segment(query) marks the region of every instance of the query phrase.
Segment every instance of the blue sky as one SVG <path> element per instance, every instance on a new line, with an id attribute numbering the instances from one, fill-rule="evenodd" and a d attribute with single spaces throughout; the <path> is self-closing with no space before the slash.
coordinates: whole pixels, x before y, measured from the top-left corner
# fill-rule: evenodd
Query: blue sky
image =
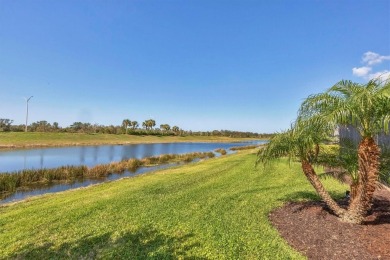
<path id="1" fill-rule="evenodd" d="M 30 101 L 29 123 L 44 120 L 67 126 L 77 121 L 119 125 L 125 117 L 139 122 L 152 118 L 159 124 L 167 123 L 188 130 L 204 130 L 223 129 L 258 132 L 272 132 L 286 129 L 295 118 L 300 102 L 310 94 L 321 92 L 341 79 L 348 79 L 363 83 L 377 73 L 390 73 L 390 0 L 360 1 L 317 1 L 313 0 L 281 1 L 218 0 L 158 1 L 85 1 L 0 0 L 0 118 L 12 118 L 16 124 L 23 124 L 25 116 L 25 97 L 34 96 Z"/>

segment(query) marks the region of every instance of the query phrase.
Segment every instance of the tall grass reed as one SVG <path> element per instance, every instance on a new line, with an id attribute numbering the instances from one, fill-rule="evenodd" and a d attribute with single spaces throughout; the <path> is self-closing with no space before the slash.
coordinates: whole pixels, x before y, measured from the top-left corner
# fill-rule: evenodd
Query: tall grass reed
<path id="1" fill-rule="evenodd" d="M 88 167 L 84 165 L 80 166 L 63 166 L 56 168 L 49 169 L 45 168 L 41 169 L 32 169 L 13 172 L 0 173 L 0 195 L 8 194 L 16 192 L 18 188 L 29 188 L 34 185 L 65 181 L 70 181 L 86 179 L 103 178 L 115 173 L 123 173 L 127 171 L 135 172 L 139 167 L 147 167 L 170 163 L 186 162 L 190 162 L 198 159 L 211 158 L 216 155 L 212 152 L 193 152 L 195 153 L 179 154 L 165 154 L 158 156 L 154 156 L 141 159 L 128 159 L 117 162 L 113 162 L 106 164 L 100 164 L 92 167 Z"/>

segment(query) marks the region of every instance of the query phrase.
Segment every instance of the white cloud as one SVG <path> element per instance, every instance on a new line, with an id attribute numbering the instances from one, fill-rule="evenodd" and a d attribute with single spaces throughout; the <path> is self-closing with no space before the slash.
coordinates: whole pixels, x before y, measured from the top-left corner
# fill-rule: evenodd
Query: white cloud
<path id="1" fill-rule="evenodd" d="M 368 75 L 368 79 L 372 79 L 379 78 L 384 81 L 390 79 L 390 72 L 389 70 L 385 70 L 383 71 L 382 71 L 374 73 Z"/>
<path id="2" fill-rule="evenodd" d="M 367 63 L 366 64 L 371 66 L 372 65 L 381 63 L 385 60 L 390 60 L 390 55 L 388 56 L 382 56 L 376 53 L 369 51 L 365 53 L 364 52 L 362 59 L 363 63 Z"/>
<path id="3" fill-rule="evenodd" d="M 364 53 L 362 57 L 362 63 L 365 65 L 361 67 L 356 67 L 352 68 L 352 71 L 353 75 L 369 80 L 376 78 L 379 78 L 383 80 L 387 80 L 390 76 L 390 70 L 383 70 L 378 72 L 374 72 L 372 71 L 374 66 L 382 63 L 385 61 L 390 60 L 390 55 L 386 56 L 382 55 L 379 54 L 374 52 L 369 51 L 365 53 Z"/>
<path id="4" fill-rule="evenodd" d="M 370 67 L 365 66 L 363 67 L 356 68 L 356 67 L 352 69 L 354 75 L 358 76 L 359 77 L 363 77 L 368 75 L 368 73 L 373 69 Z"/>

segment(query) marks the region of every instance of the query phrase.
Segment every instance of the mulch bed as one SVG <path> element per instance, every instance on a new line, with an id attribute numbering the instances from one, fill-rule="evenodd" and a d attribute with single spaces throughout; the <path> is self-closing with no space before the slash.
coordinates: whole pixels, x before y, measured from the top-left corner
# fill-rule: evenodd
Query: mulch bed
<path id="1" fill-rule="evenodd" d="M 282 237 L 294 248 L 310 259 L 390 259 L 390 192 L 386 190 L 380 190 L 376 192 L 372 209 L 367 216 L 363 225 L 358 225 L 340 222 L 335 215 L 331 214 L 329 210 L 323 202 L 288 203 L 282 207 L 275 210 L 270 214 L 270 218 L 273 224 L 278 230 Z M 346 204 L 346 201 L 340 201 L 340 204 Z"/>

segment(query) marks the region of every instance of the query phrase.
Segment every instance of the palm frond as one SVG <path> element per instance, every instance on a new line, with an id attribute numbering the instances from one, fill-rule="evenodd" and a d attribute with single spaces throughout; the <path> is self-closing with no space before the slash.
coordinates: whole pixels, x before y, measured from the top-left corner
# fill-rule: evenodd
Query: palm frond
<path id="1" fill-rule="evenodd" d="M 260 163 L 266 164 L 277 158 L 284 157 L 288 157 L 290 163 L 294 159 L 309 161 L 308 162 L 312 163 L 316 161 L 319 153 L 319 145 L 327 139 L 331 131 L 335 130 L 331 126 L 324 121 L 319 120 L 315 121 L 309 121 L 298 118 L 292 125 L 290 129 L 274 136 L 270 141 L 265 148 L 259 151 L 256 164 Z"/>
<path id="2" fill-rule="evenodd" d="M 358 93 L 362 86 L 349 80 L 341 80 L 333 86 L 327 90 L 327 94 L 328 93 L 333 96 L 339 97 L 343 99 L 347 99 L 353 96 L 357 91 Z"/>
<path id="3" fill-rule="evenodd" d="M 384 84 L 378 79 L 374 79 L 363 85 L 349 81 L 343 80 L 337 83 L 324 93 L 309 96 L 302 104 L 298 116 L 307 120 L 316 117 L 321 117 L 326 121 L 347 125 L 352 125 L 359 131 L 361 135 L 366 137 L 374 135 L 382 131 L 389 131 L 384 123 L 389 123 L 390 107 L 390 84 L 388 79 Z"/>
<path id="4" fill-rule="evenodd" d="M 294 139 L 292 135 L 291 130 L 286 131 L 281 133 L 276 134 L 268 143 L 263 149 L 259 150 L 257 159 L 256 164 L 262 163 L 266 164 L 270 162 L 275 159 L 288 156 L 290 158 L 294 157 L 290 155 L 295 155 L 296 151 L 294 145 Z"/>

